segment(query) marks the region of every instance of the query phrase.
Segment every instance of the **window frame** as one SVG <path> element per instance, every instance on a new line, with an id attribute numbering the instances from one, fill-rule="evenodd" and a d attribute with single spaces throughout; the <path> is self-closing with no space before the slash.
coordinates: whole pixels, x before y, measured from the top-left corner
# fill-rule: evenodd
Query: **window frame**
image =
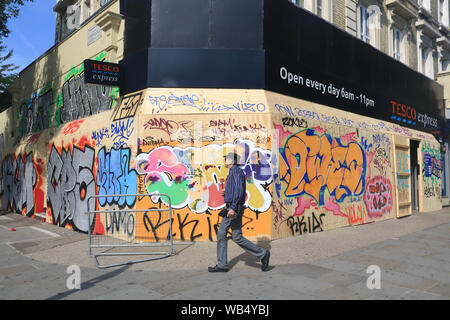
<path id="1" fill-rule="evenodd" d="M 393 35 L 393 57 L 397 60 L 403 62 L 403 52 L 402 48 L 403 40 L 403 35 L 401 30 L 395 26 L 392 27 Z"/>
<path id="2" fill-rule="evenodd" d="M 428 11 L 431 12 L 431 0 L 421 0 L 420 3 L 421 7 L 422 7 Z"/>
<path id="3" fill-rule="evenodd" d="M 447 27 L 449 27 L 449 11 L 448 0 L 439 0 L 439 6 L 438 10 L 439 20 L 440 23 Z"/>
<path id="4" fill-rule="evenodd" d="M 360 4 L 359 8 L 360 18 L 359 24 L 360 30 L 360 40 L 364 41 L 365 43 L 372 44 L 372 38 L 370 32 L 370 18 L 371 14 L 368 12 L 368 8 L 364 5 Z"/>

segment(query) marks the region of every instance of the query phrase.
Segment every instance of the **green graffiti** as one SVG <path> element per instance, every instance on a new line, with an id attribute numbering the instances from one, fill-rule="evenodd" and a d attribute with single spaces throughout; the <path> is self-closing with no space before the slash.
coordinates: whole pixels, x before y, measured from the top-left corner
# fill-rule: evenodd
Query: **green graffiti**
<path id="1" fill-rule="evenodd" d="M 188 180 L 174 180 L 170 185 L 163 180 L 160 173 L 159 180 L 152 180 L 150 179 L 146 181 L 146 189 L 149 194 L 156 193 L 171 194 L 171 201 L 173 206 L 181 206 L 186 199 L 186 195 L 189 189 Z"/>
<path id="2" fill-rule="evenodd" d="M 426 182 L 431 182 L 435 187 L 440 183 L 441 177 L 440 148 L 424 142 L 422 147 L 422 151 L 423 161 L 422 165 L 423 181 Z"/>

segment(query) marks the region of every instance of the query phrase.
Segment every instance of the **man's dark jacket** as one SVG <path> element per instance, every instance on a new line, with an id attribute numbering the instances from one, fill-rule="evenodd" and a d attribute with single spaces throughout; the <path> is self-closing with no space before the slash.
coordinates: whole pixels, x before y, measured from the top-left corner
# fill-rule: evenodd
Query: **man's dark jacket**
<path id="1" fill-rule="evenodd" d="M 246 188 L 246 179 L 244 171 L 235 164 L 229 171 L 228 176 L 226 180 L 225 191 L 225 203 L 232 209 L 237 212 L 238 212 L 245 202 Z"/>

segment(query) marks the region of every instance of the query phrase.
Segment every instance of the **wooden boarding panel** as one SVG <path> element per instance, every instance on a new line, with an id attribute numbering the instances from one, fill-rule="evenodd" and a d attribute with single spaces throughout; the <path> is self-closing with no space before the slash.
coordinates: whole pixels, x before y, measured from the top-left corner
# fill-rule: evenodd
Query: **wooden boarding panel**
<path id="1" fill-rule="evenodd" d="M 411 179 L 410 156 L 409 139 L 399 136 L 394 137 L 395 145 L 395 158 L 396 178 L 398 206 L 397 218 L 402 217 L 408 215 L 410 215 L 412 211 L 411 206 Z"/>

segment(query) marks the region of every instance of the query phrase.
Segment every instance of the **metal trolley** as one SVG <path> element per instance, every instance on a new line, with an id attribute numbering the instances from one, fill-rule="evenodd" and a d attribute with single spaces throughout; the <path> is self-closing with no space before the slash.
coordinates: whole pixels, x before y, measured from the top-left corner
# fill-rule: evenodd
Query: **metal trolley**
<path id="1" fill-rule="evenodd" d="M 116 209 L 117 205 L 108 205 L 109 209 L 89 211 L 89 207 L 86 213 L 89 217 L 90 228 L 88 233 L 89 237 L 89 255 L 94 258 L 98 268 L 106 268 L 119 266 L 165 258 L 174 254 L 174 249 L 172 227 L 172 210 L 171 199 L 168 194 L 156 194 L 96 195 L 88 198 L 88 204 L 91 199 L 98 199 L 102 198 L 113 199 L 119 199 L 123 197 L 160 197 L 166 197 L 168 201 L 168 208 L 154 209 Z M 144 259 L 140 259 L 104 265 L 99 263 L 98 257 L 103 256 L 138 256 L 140 255 L 148 255 L 153 256 Z M 167 247 L 167 250 L 161 251 L 137 251 L 136 248 L 154 248 L 157 247 Z M 168 233 L 163 242 L 160 240 L 153 227 L 158 226 L 159 235 Z M 108 249 L 98 253 L 94 253 L 93 249 L 103 248 Z M 134 250 L 128 250 L 124 252 L 122 248 L 134 248 Z M 121 252 L 111 252 L 119 248 Z M 158 217 L 155 217 L 155 213 L 158 213 Z M 166 220 L 162 223 L 161 224 L 161 220 Z"/>

